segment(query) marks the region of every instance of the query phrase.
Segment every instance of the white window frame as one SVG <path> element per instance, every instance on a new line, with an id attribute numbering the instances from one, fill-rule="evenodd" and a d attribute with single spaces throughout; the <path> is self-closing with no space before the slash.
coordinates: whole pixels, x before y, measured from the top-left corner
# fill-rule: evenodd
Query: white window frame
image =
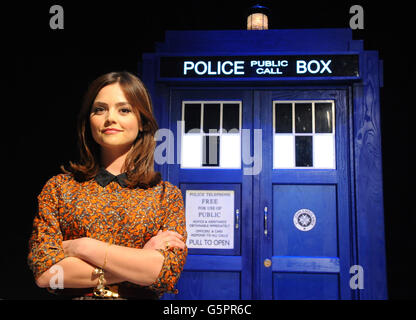
<path id="1" fill-rule="evenodd" d="M 242 117 L 242 100 L 183 100 L 182 103 L 181 117 L 182 123 L 185 123 L 185 104 L 201 104 L 200 132 L 185 133 L 185 125 L 181 125 L 181 137 L 182 141 L 181 146 L 181 152 L 180 169 L 214 169 L 241 169 L 241 149 Z M 201 140 L 200 141 L 200 145 L 202 149 L 203 143 L 203 136 L 219 136 L 220 143 L 219 154 L 220 152 L 219 159 L 220 163 L 219 166 L 202 166 L 203 149 L 199 150 L 200 154 L 199 159 L 199 166 L 182 166 L 183 161 L 184 157 L 183 150 L 184 150 L 183 146 L 184 136 L 186 135 L 199 135 Z M 238 135 L 240 144 L 239 145 L 239 156 L 238 167 L 227 167 L 221 166 L 221 143 L 223 135 Z M 215 133 L 203 133 L 204 109 L 204 104 L 220 104 L 220 128 L 219 132 Z M 239 133 L 223 133 L 223 104 L 239 104 Z"/>
<path id="2" fill-rule="evenodd" d="M 273 100 L 272 104 L 273 122 L 273 170 L 286 169 L 302 169 L 309 170 L 313 169 L 336 170 L 336 138 L 335 133 L 336 133 L 335 100 Z M 275 135 L 284 135 L 293 137 L 293 143 L 295 144 L 295 137 L 298 136 L 312 136 L 312 152 L 313 166 L 309 167 L 296 167 L 296 148 L 294 144 L 293 148 L 292 148 L 294 163 L 292 167 L 275 167 L 275 152 L 277 152 L 275 144 Z M 333 142 L 333 165 L 328 167 L 315 167 L 315 141 L 314 136 L 332 136 Z M 332 107 L 332 133 L 315 133 L 315 103 L 331 103 Z M 296 133 L 295 105 L 296 103 L 300 104 L 305 103 L 312 103 L 312 133 Z M 275 116 L 276 104 L 284 104 L 284 103 L 292 105 L 292 133 L 276 133 L 275 130 L 276 122 Z"/>

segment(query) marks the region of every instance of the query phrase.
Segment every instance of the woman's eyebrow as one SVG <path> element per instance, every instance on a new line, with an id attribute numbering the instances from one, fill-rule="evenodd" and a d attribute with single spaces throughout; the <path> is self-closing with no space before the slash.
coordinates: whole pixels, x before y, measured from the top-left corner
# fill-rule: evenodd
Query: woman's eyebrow
<path id="1" fill-rule="evenodd" d="M 114 105 L 117 106 L 130 105 L 130 103 L 125 101 L 120 101 L 122 102 L 118 102 Z M 108 106 L 108 104 L 104 102 L 98 101 L 97 101 L 92 104 L 94 105 L 99 105 Z"/>

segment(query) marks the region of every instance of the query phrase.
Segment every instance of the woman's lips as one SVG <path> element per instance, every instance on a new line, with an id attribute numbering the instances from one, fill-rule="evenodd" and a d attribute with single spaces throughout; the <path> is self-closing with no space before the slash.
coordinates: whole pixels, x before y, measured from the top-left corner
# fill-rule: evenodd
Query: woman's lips
<path id="1" fill-rule="evenodd" d="M 105 130 L 101 131 L 105 134 L 115 134 L 120 132 L 122 131 L 117 129 L 111 128 L 107 129 L 103 129 Z"/>

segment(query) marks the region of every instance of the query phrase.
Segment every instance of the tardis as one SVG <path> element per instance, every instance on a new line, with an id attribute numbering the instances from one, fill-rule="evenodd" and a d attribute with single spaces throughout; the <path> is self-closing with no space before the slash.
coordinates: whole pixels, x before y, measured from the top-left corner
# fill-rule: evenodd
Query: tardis
<path id="1" fill-rule="evenodd" d="M 365 51 L 362 40 L 353 40 L 351 29 L 298 29 L 284 30 L 167 31 L 164 42 L 158 43 L 153 53 L 143 54 L 139 74 L 150 91 L 160 130 L 156 137 L 155 165 L 164 178 L 181 188 L 185 205 L 189 253 L 180 279 L 177 284 L 178 295 L 166 294 L 163 299 L 232 299 L 298 300 L 345 299 L 387 299 L 382 180 L 380 110 L 380 89 L 382 85 L 382 64 L 376 51 Z"/>

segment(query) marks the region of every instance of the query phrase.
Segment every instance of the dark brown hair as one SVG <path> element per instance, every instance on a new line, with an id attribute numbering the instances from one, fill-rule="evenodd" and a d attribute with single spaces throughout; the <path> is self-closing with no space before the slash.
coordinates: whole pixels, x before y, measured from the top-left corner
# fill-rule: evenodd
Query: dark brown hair
<path id="1" fill-rule="evenodd" d="M 77 128 L 80 159 L 78 163 L 69 162 L 69 168 L 60 167 L 66 173 L 72 173 L 77 181 L 85 181 L 91 179 L 96 176 L 100 167 L 100 150 L 99 146 L 92 137 L 89 118 L 92 105 L 97 95 L 102 88 L 110 84 L 118 83 L 137 117 L 141 120 L 143 129 L 138 135 L 131 149 L 127 155 L 122 171 L 127 173 L 127 183 L 129 187 L 150 187 L 159 183 L 161 179 L 160 173 L 154 171 L 154 157 L 155 143 L 154 136 L 158 126 L 153 114 L 151 99 L 148 91 L 140 79 L 131 73 L 123 71 L 124 72 L 113 72 L 102 75 L 91 83 L 84 97 L 82 106 L 78 116 L 78 124 Z"/>

